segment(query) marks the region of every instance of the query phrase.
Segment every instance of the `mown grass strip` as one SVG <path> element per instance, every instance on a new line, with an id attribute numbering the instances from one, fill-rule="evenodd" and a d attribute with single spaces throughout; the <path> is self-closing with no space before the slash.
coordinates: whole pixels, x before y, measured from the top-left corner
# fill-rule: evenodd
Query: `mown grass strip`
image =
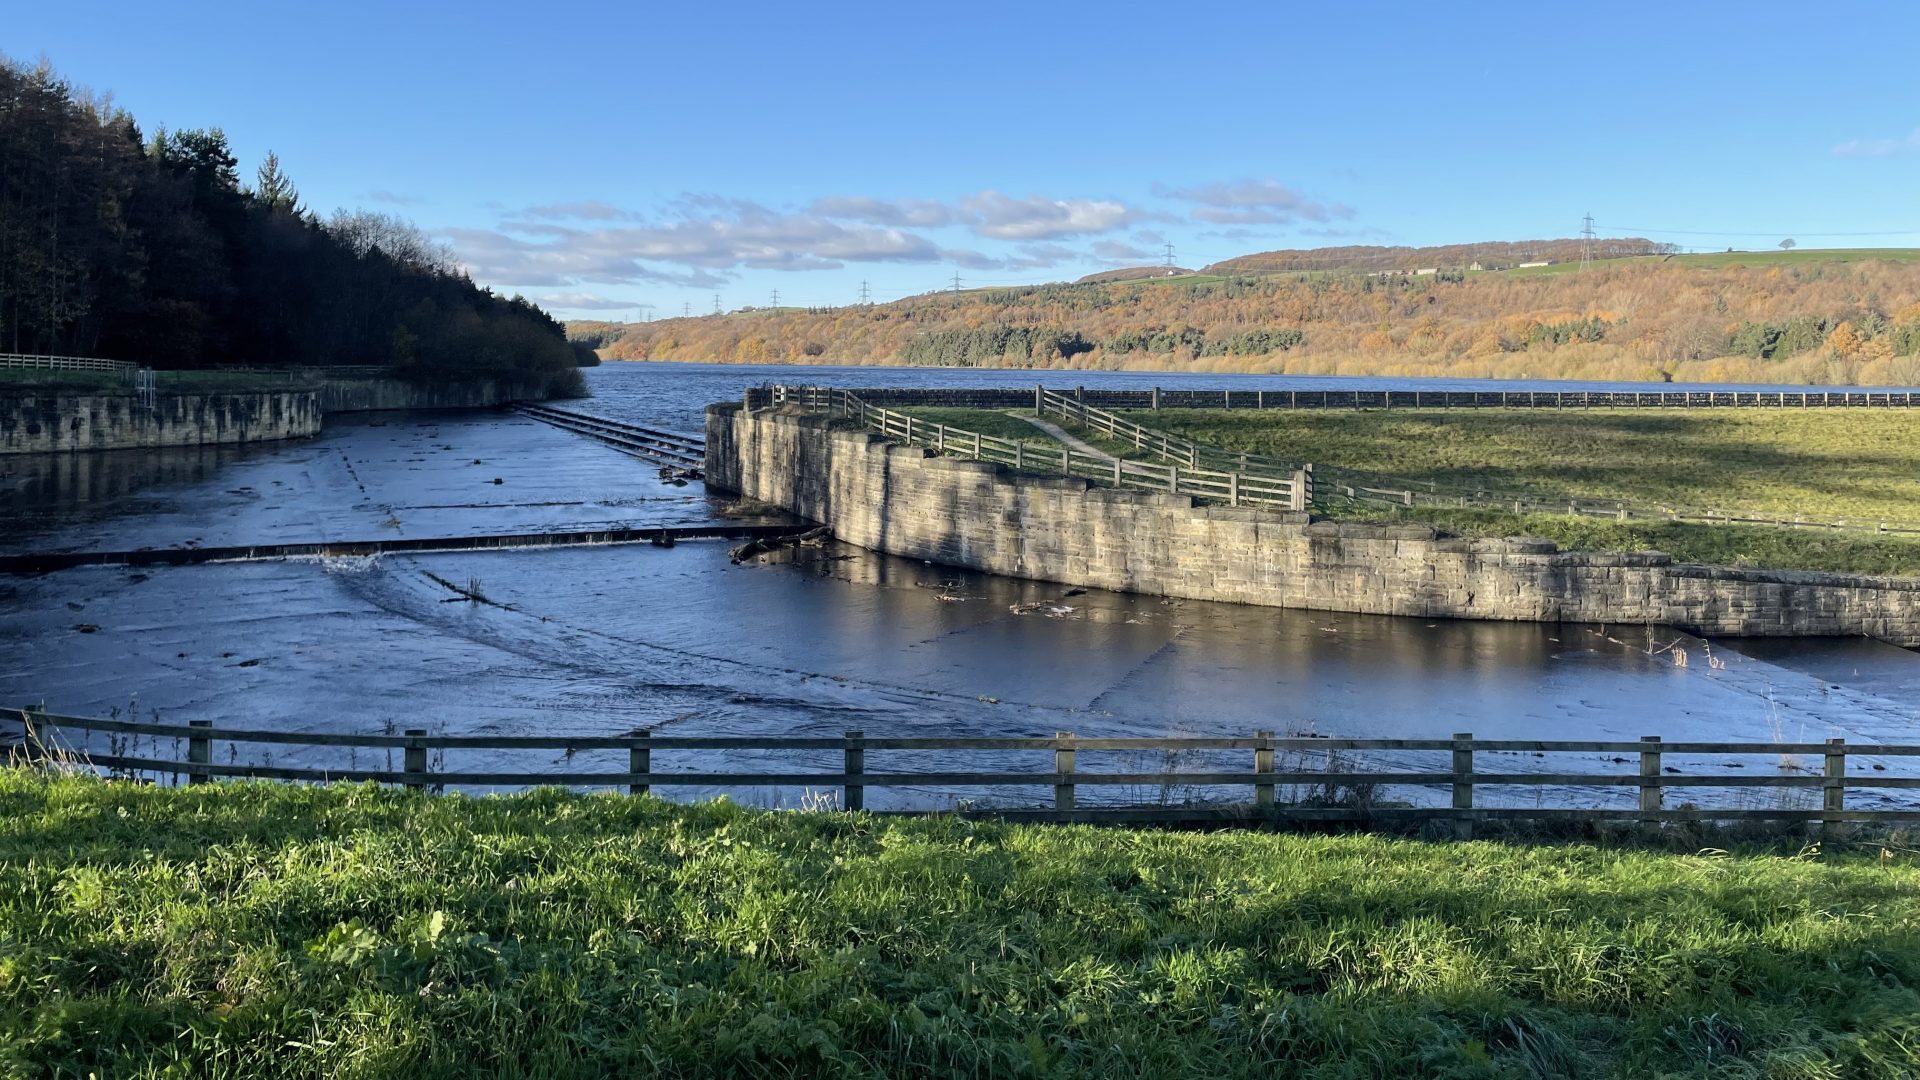
<path id="1" fill-rule="evenodd" d="M 440 797 L 362 786 L 215 785 L 173 790 L 0 771 L 0 1074 L 88 1076 L 1089 1076 L 1911 1076 L 1920 1059 L 1920 865 L 1911 853 L 1873 850 L 1822 861 L 1767 848 L 1687 855 L 1586 844 L 1431 843 L 1364 835 L 1197 834 L 788 813 L 543 791 L 505 798 Z"/>

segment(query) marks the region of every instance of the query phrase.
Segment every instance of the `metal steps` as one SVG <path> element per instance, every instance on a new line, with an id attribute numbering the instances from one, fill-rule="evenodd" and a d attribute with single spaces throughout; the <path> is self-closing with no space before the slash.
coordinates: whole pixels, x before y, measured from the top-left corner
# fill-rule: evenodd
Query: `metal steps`
<path id="1" fill-rule="evenodd" d="M 694 437 L 567 411 L 543 405 L 523 404 L 516 407 L 517 411 L 531 418 L 605 442 L 625 452 L 654 462 L 679 468 L 699 469 L 704 463 L 704 441 Z"/>

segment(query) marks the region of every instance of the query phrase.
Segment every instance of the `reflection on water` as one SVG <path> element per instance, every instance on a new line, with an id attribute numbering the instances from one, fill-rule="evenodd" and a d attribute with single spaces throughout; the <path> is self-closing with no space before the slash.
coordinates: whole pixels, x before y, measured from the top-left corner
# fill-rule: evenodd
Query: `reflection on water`
<path id="1" fill-rule="evenodd" d="M 48 525 L 84 519 L 87 514 L 126 514 L 140 511 L 128 498 L 159 487 L 192 485 L 213 479 L 222 469 L 243 461 L 284 453 L 290 444 L 255 443 L 236 446 L 171 447 L 144 451 L 0 455 L 0 512 L 8 518 L 10 531 L 32 524 Z"/>
<path id="2" fill-rule="evenodd" d="M 0 582 L 0 702 L 45 702 L 53 712 L 212 720 L 216 726 L 366 732 L 417 726 L 448 733 L 618 733 L 757 734 L 1082 735 L 1252 734 L 1514 738 L 1916 741 L 1920 656 L 1864 640 L 1712 643 L 1723 667 L 1704 663 L 1706 643 L 1656 628 L 1439 621 L 1270 609 L 1102 593 L 963 572 L 848 548 L 803 549 L 736 567 L 720 543 L 494 552 L 127 570 L 103 566 Z M 172 543 L 447 535 L 610 522 L 701 522 L 719 511 L 699 489 L 662 486 L 654 469 L 588 440 L 513 416 L 486 413 L 349 420 L 302 444 L 4 460 L 7 546 L 126 548 Z M 662 426 L 694 427 L 705 401 L 732 398 L 760 372 L 647 365 L 593 371 L 601 399 L 581 406 Z M 449 755 L 445 768 L 621 770 L 624 755 Z M 832 769 L 837 761 L 657 753 L 658 769 Z M 869 770 L 931 767 L 1045 770 L 1030 754 L 905 762 L 874 751 Z M 272 748 L 279 764 L 378 767 L 384 754 Z M 1511 771 L 1630 771 L 1633 762 L 1513 756 Z M 983 797 L 980 791 L 868 792 L 872 807 Z M 1343 764 L 1415 769 L 1445 767 L 1435 756 L 1381 754 Z M 1201 792 L 1086 790 L 1080 798 L 1181 799 Z M 479 580 L 492 604 L 463 603 L 442 582 Z M 1531 788 L 1480 792 L 1484 803 L 1556 798 Z M 1201 755 L 1178 766 L 1241 769 L 1247 762 Z M 877 382 L 954 374 L 893 370 L 870 373 Z M 778 789 L 744 797 L 791 805 L 803 793 Z M 1087 753 L 1081 769 L 1113 769 L 1124 763 Z M 1123 764 L 1150 773 L 1167 764 L 1148 755 Z M 1631 799 L 1628 788 L 1583 793 L 1588 799 Z M 1031 801 L 1031 792 L 986 792 L 986 797 Z M 1688 772 L 1723 766 L 1673 757 Z M 1695 662 L 1675 663 L 1676 638 Z M 1005 385 L 1005 372 L 969 376 Z"/>

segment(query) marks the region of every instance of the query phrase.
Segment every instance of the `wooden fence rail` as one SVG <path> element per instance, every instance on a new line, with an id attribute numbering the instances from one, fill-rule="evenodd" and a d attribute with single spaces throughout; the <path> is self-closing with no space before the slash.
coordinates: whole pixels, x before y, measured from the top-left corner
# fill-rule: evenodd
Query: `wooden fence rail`
<path id="1" fill-rule="evenodd" d="M 1112 409 L 1221 409 L 1260 410 L 1525 408 L 1536 409 L 1655 408 L 1920 408 L 1920 389 L 1862 390 L 1702 390 L 1608 391 L 1432 390 L 1198 390 L 1157 388 L 1123 389 L 1078 387 L 1074 391 L 1090 404 Z M 1030 407 L 1031 388 L 872 387 L 861 391 L 871 402 L 892 407 L 962 407 L 1000 409 Z"/>
<path id="2" fill-rule="evenodd" d="M 1173 464 L 1158 465 L 1102 453 L 1088 453 L 1063 444 L 1006 439 L 917 417 L 910 413 L 869 404 L 851 391 L 835 388 L 774 386 L 768 401 L 775 405 L 792 404 L 850 419 L 883 435 L 948 454 L 1007 465 L 1019 471 L 1075 476 L 1105 484 L 1219 500 L 1234 506 L 1245 505 L 1304 510 L 1311 477 L 1285 476 Z"/>
<path id="3" fill-rule="evenodd" d="M 0 353 L 0 368 L 11 369 L 66 371 L 98 371 L 125 375 L 129 377 L 140 367 L 132 363 L 88 357 L 46 356 L 24 354 Z"/>
<path id="4" fill-rule="evenodd" d="M 415 787 L 560 785 L 623 788 L 638 795 L 661 787 L 839 789 L 842 808 L 863 810 L 869 790 L 913 788 L 1052 789 L 1051 805 L 979 811 L 1002 816 L 1101 821 L 1258 819 L 1451 821 L 1462 836 L 1482 820 L 1775 820 L 1819 822 L 1831 838 L 1844 823 L 1920 823 L 1920 799 L 1896 807 L 1847 808 L 1847 790 L 1920 790 L 1920 772 L 1888 766 L 1920 759 L 1920 745 L 1849 745 L 1838 739 L 1814 743 L 1477 739 L 1469 732 L 1442 739 L 1277 738 L 1270 730 L 1229 737 L 1082 737 L 1066 731 L 1050 737 L 875 737 L 857 729 L 836 737 L 622 735 L 557 736 L 445 735 L 418 729 L 379 734 L 214 728 L 204 720 L 184 724 L 63 716 L 27 709 L 0 709 L 0 722 L 19 731 L 13 754 L 29 759 L 55 757 L 119 773 L 166 775 L 194 785 L 229 776 L 302 782 L 369 781 Z M 401 768 L 287 766 L 218 758 L 215 743 L 401 750 Z M 1668 808 L 1667 791 L 1818 790 L 1819 806 Z M 567 766 L 554 771 L 464 770 L 433 766 L 434 751 L 546 751 L 564 753 Z M 1634 788 L 1633 806 L 1479 806 L 1477 791 L 1503 787 L 1568 789 L 1559 802 L 1611 789 Z M 1485 767 L 1488 754 L 1595 754 L 1632 769 L 1617 772 L 1527 771 Z M 660 754 L 720 752 L 798 757 L 775 772 L 661 768 Z M 1206 801 L 1180 805 L 1077 801 L 1079 789 L 1206 789 Z M 67 736 L 73 731 L 176 741 L 170 756 L 134 754 L 118 739 L 107 753 L 87 752 Z M 950 757 L 985 752 L 1049 754 L 1051 769 L 953 769 Z M 1426 753 L 1444 768 L 1346 768 L 1336 755 L 1346 752 Z M 1329 795 L 1391 787 L 1423 788 L 1448 793 L 1444 804 L 1417 805 L 1352 798 L 1336 805 Z M 1731 774 L 1722 760 L 1704 764 L 1714 772 L 1672 772 L 1675 755 L 1769 759 L 1777 771 Z M 1141 755 L 1214 754 L 1207 767 L 1139 769 Z M 572 767 L 576 754 L 622 750 L 625 769 L 594 771 Z M 1086 755 L 1134 754 L 1111 769 L 1085 770 Z M 1275 792 L 1281 786 L 1306 790 L 1307 798 L 1280 803 Z M 1818 759 L 1819 766 L 1788 764 L 1794 756 Z M 875 769 L 872 754 L 885 755 L 884 768 Z"/>

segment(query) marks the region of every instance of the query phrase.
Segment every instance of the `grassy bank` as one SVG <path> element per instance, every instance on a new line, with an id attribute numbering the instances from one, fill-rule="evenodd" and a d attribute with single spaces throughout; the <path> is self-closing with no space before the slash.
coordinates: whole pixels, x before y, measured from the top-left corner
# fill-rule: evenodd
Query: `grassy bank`
<path id="1" fill-rule="evenodd" d="M 1134 415 L 1139 422 L 1229 450 L 1244 450 L 1461 488 L 1626 501 L 1633 504 L 1820 518 L 1920 520 L 1920 412 L 1905 410 L 1731 410 L 1395 410 L 1389 412 L 1168 410 Z"/>
<path id="2" fill-rule="evenodd" d="M 1760 850 L 1685 855 L 1581 845 L 1435 844 L 1377 837 L 1162 833 L 767 812 L 549 792 L 482 801 L 357 787 L 224 785 L 168 790 L 0 771 L 0 1072 L 7 1075 L 196 1076 L 1323 1076 L 1912 1076 L 1920 1060 L 1920 865 L 1910 853 L 1869 852 L 1825 862 Z"/>

